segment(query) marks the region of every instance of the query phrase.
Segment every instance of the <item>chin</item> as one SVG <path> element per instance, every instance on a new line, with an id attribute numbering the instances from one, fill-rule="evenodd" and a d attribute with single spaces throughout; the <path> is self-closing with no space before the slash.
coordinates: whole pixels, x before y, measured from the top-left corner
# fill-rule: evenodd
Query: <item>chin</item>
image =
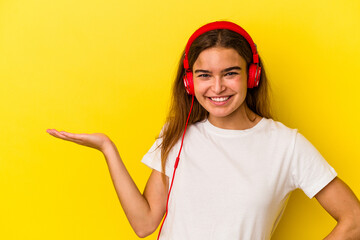
<path id="1" fill-rule="evenodd" d="M 230 114 L 231 116 L 233 112 L 223 112 L 209 111 L 209 117 L 211 114 L 211 117 L 216 118 L 225 118 L 230 116 Z"/>
<path id="2" fill-rule="evenodd" d="M 208 111 L 209 115 L 210 117 L 210 115 L 215 118 L 224 118 L 231 117 L 237 115 L 243 115 L 244 113 L 242 110 L 243 105 L 239 105 L 241 106 L 229 106 L 228 108 L 222 109 L 218 109 L 210 107 L 207 109 L 206 110 Z"/>

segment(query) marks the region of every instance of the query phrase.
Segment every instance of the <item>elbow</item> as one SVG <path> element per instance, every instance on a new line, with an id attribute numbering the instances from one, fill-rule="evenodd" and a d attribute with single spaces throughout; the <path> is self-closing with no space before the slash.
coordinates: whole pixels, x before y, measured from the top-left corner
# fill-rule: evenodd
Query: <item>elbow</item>
<path id="1" fill-rule="evenodd" d="M 353 230 L 354 234 L 353 236 L 354 238 L 352 239 L 360 239 L 360 208 L 358 208 L 358 209 L 354 215 L 353 225 L 354 227 L 354 232 Z"/>
<path id="2" fill-rule="evenodd" d="M 151 231 L 141 230 L 142 231 L 138 230 L 134 232 L 137 234 L 136 235 L 140 238 L 144 238 L 147 237 L 153 233 L 155 231 Z"/>
<path id="3" fill-rule="evenodd" d="M 144 238 L 150 235 L 150 234 L 145 233 L 147 232 L 135 232 L 138 237 L 140 238 Z"/>
<path id="4" fill-rule="evenodd" d="M 156 229 L 156 227 L 150 226 L 144 226 L 137 228 L 133 228 L 135 233 L 139 238 L 143 238 L 147 237 L 153 233 Z"/>
<path id="5" fill-rule="evenodd" d="M 355 223 L 349 232 L 347 240 L 348 239 L 352 239 L 356 240 L 360 239 L 360 224 L 358 223 L 356 223 L 356 225 Z"/>
<path id="6" fill-rule="evenodd" d="M 347 221 L 346 227 L 344 229 L 344 236 L 346 236 L 346 239 L 352 239 L 356 240 L 360 239 L 360 214 L 357 214 L 355 215 Z"/>
<path id="7" fill-rule="evenodd" d="M 354 230 L 353 239 L 360 239 L 360 215 L 359 215 L 357 220 L 356 221 Z"/>

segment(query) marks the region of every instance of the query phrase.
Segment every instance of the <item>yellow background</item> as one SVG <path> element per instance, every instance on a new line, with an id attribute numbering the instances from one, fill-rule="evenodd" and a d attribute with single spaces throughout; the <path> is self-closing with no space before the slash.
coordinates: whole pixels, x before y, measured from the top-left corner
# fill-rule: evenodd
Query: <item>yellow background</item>
<path id="1" fill-rule="evenodd" d="M 218 20 L 231 20 L 244 27 L 256 42 L 270 78 L 273 92 L 273 104 L 277 119 L 292 128 L 297 128 L 314 144 L 342 178 L 359 197 L 360 139 L 359 115 L 360 97 L 360 83 L 358 74 L 360 67 L 360 2 L 356 0 L 251 1 L 159 0 L 120 1 L 110 0 L 1 0 L 0 5 L 0 147 L 0 239 L 137 239 L 120 206 L 102 154 L 98 151 L 54 138 L 46 133 L 47 127 L 78 133 L 102 132 L 108 134 L 116 144 L 127 167 L 142 192 L 151 171 L 139 161 L 152 144 L 164 122 L 177 62 L 188 38 L 195 29 L 208 22 Z M 286 211 L 273 239 L 320 239 L 329 233 L 336 223 L 314 199 L 310 200 L 298 189 L 291 197 Z M 157 239 L 155 234 L 145 239 Z"/>

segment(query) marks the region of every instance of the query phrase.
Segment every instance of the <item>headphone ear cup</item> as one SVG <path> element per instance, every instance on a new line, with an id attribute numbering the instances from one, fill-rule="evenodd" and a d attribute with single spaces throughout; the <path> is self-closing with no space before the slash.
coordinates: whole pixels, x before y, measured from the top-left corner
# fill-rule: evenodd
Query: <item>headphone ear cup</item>
<path id="1" fill-rule="evenodd" d="M 186 70 L 185 74 L 184 75 L 183 80 L 186 91 L 189 95 L 194 95 L 194 91 L 193 78 L 193 74 L 191 70 Z"/>
<path id="2" fill-rule="evenodd" d="M 260 80 L 261 71 L 261 67 L 256 64 L 252 64 L 249 66 L 248 77 L 248 86 L 246 87 L 251 88 L 258 87 Z"/>
<path id="3" fill-rule="evenodd" d="M 258 87 L 260 82 L 261 72 L 262 68 L 261 67 L 257 65 L 256 73 L 255 78 L 255 83 L 254 87 Z"/>
<path id="4" fill-rule="evenodd" d="M 248 72 L 248 80 L 247 87 L 249 88 L 253 88 L 254 86 L 255 80 L 256 70 L 257 66 L 254 64 L 250 64 Z"/>

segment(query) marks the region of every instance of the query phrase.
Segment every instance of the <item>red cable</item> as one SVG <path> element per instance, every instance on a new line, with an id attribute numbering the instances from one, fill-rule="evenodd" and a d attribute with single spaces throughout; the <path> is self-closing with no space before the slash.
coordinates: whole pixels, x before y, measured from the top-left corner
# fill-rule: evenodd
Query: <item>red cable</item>
<path id="1" fill-rule="evenodd" d="M 174 167 L 174 171 L 172 177 L 172 179 L 168 195 L 167 199 L 166 210 L 165 216 L 161 225 L 157 239 L 158 240 L 160 240 L 159 239 L 163 225 L 166 219 L 168 212 L 168 206 L 170 194 L 172 189 L 173 183 L 175 176 L 176 170 L 179 162 L 181 150 L 182 150 L 183 142 L 187 127 L 190 115 L 192 110 L 194 99 L 194 95 L 192 95 L 192 101 L 189 113 L 187 119 L 184 131 L 182 138 L 181 144 L 178 155 L 175 162 Z"/>

